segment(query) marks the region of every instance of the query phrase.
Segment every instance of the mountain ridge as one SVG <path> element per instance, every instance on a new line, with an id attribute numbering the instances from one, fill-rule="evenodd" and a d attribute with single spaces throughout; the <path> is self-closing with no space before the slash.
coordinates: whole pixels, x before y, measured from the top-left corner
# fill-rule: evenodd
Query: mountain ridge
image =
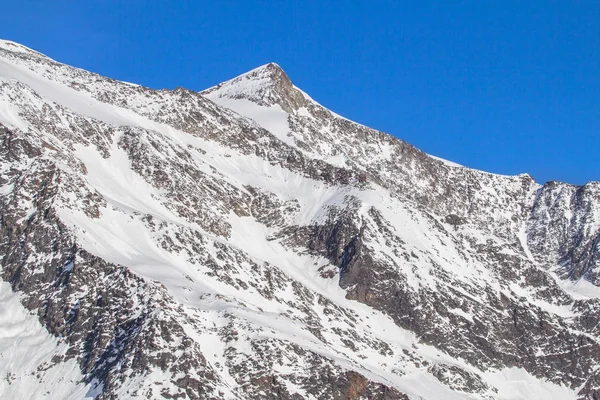
<path id="1" fill-rule="evenodd" d="M 313 102 L 322 107 L 327 108 L 319 103 L 306 93 L 299 88 L 295 86 L 283 68 L 276 61 L 271 61 L 240 74 L 235 77 L 203 90 L 196 92 L 202 94 L 207 94 L 226 84 L 239 78 L 245 77 L 254 72 L 258 72 L 271 66 L 274 70 L 279 71 L 276 75 L 281 74 L 290 82 L 294 89 L 298 91 L 309 101 Z M 531 176 L 528 172 L 523 172 L 513 175 L 504 174 L 491 172 L 472 167 L 464 166 L 449 160 L 431 154 L 425 153 L 429 156 L 447 163 L 454 166 L 458 166 L 469 169 L 495 175 L 506 176 L 519 176 L 524 175 Z M 52 61 L 56 61 L 55 60 L 40 52 L 16 42 L 10 40 L 0 39 L 0 43 L 6 49 L 8 45 L 14 48 L 19 48 Z M 142 87 L 153 90 L 162 91 L 168 91 L 183 90 L 193 92 L 192 90 L 179 86 L 173 89 L 164 88 L 158 89 L 143 85 L 120 80 L 108 77 L 110 79 L 123 84 Z M 556 182 L 569 185 L 576 187 L 581 187 L 598 182 L 593 180 L 589 181 L 582 185 L 574 184 L 569 182 L 554 180 L 550 180 L 544 183 L 535 181 L 540 185 L 544 185 L 545 183 Z M 366 128 L 373 129 L 365 125 L 356 122 L 348 118 L 327 109 L 332 114 L 338 117 L 359 125 L 365 126 Z M 70 67 L 83 71 L 88 72 L 82 68 L 71 66 Z M 398 137 L 390 133 L 385 133 L 396 138 Z M 95 75 L 103 76 L 94 72 L 90 72 Z"/>

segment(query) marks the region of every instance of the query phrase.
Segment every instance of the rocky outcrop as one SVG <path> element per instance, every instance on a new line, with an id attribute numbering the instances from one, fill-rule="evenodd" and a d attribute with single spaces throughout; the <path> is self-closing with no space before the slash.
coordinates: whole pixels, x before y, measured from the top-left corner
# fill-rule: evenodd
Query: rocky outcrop
<path id="1" fill-rule="evenodd" d="M 282 110 L 291 113 L 309 104 L 305 96 L 295 88 L 286 73 L 275 63 L 270 63 L 257 68 L 234 79 L 220 84 L 203 92 L 206 95 L 218 91 L 220 96 L 228 98 L 247 100 L 256 104 L 269 106 L 275 104 L 281 107 Z"/>
<path id="2" fill-rule="evenodd" d="M 592 182 L 580 187 L 552 181 L 547 183 L 538 191 L 528 223 L 528 241 L 530 250 L 538 262 L 543 265 L 560 265 L 559 273 L 563 278 L 574 281 L 584 279 L 596 285 L 600 285 L 600 265 L 598 244 L 600 240 L 600 183 Z"/>

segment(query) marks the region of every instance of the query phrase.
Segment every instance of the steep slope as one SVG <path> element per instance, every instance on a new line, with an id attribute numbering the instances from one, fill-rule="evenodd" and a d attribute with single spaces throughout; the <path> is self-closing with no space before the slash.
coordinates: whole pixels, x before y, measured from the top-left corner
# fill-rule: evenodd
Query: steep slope
<path id="1" fill-rule="evenodd" d="M 276 64 L 266 65 L 200 94 L 183 89 L 158 91 L 112 80 L 56 62 L 13 42 L 0 42 L 0 185 L 2 278 L 19 294 L 21 302 L 50 334 L 43 341 L 60 343 L 59 357 L 38 360 L 52 371 L 68 371 L 74 398 L 307 399 L 474 399 L 597 398 L 600 381 L 600 305 L 597 281 L 598 192 L 595 183 L 580 189 L 561 184 L 539 186 L 529 176 L 504 177 L 467 169 L 429 156 L 402 141 L 336 116 L 299 91 Z M 46 376 L 21 397 L 43 398 Z M 10 378 L 0 383 L 0 393 L 12 393 Z M 367 183 L 356 179 L 367 172 Z"/>
<path id="2" fill-rule="evenodd" d="M 403 227 L 376 207 L 369 210 L 375 221 L 370 227 L 341 215 L 318 233 L 316 249 L 341 268 L 340 285 L 349 289 L 348 296 L 385 311 L 400 325 L 418 333 L 422 339 L 483 367 L 491 365 L 517 365 L 531 371 L 545 370 L 544 377 L 561 374 L 567 367 L 576 370 L 583 357 L 567 343 L 580 341 L 568 328 L 564 351 L 556 352 L 554 336 L 563 336 L 566 332 L 550 332 L 540 328 L 553 314 L 584 324 L 580 333 L 597 335 L 598 275 L 597 247 L 599 235 L 598 184 L 594 182 L 580 188 L 552 182 L 541 187 L 528 176 L 506 177 L 470 170 L 427 155 L 399 140 L 350 122 L 328 111 L 280 76 L 284 72 L 271 64 L 204 91 L 208 98 L 245 116 L 270 116 L 257 122 L 280 137 L 287 137 L 291 145 L 314 157 L 330 160 L 337 158 L 342 165 L 368 173 L 371 181 L 389 190 L 390 194 L 435 222 L 425 231 L 444 239 L 427 245 L 423 239 L 412 250 L 405 245 L 414 242 L 415 232 L 397 232 Z M 389 248 L 393 235 L 399 245 L 395 253 L 382 258 L 363 238 Z M 577 381 L 591 389 L 598 387 L 597 378 L 590 378 L 585 367 Z M 452 309 L 460 311 L 457 319 L 467 310 L 467 323 L 463 333 Z M 255 92 L 269 92 L 270 102 L 255 101 Z M 295 107 L 283 107 L 280 99 L 286 96 L 295 98 Z M 423 249 L 429 249 L 425 265 L 414 262 Z M 453 248 L 462 254 L 458 257 L 438 256 Z M 571 354 L 573 362 L 562 361 L 560 354 Z M 339 240 L 341 229 L 347 231 L 347 241 Z M 555 273 L 571 281 L 555 281 Z M 381 234 L 374 241 L 369 229 Z M 454 337 L 449 340 L 447 336 L 449 327 Z M 532 336 L 525 340 L 522 330 Z M 264 84 L 268 89 L 256 90 Z M 537 323 L 540 329 L 531 330 Z M 391 221 L 391 229 L 384 226 Z M 400 258 L 398 248 L 405 256 Z"/>

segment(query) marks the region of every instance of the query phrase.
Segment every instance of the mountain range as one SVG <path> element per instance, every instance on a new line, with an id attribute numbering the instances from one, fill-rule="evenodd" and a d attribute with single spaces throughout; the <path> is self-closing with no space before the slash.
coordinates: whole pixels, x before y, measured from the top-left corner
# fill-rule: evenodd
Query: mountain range
<path id="1" fill-rule="evenodd" d="M 108 78 L 61 63 L 17 43 L 0 40 L 0 399 L 350 399 L 388 400 L 411 399 L 563 399 L 600 400 L 600 182 L 579 186 L 553 181 L 541 185 L 528 175 L 504 176 L 467 168 L 425 153 L 398 138 L 350 121 L 326 109 L 297 87 L 277 64 L 270 63 L 198 93 L 184 88 L 157 90 Z"/>

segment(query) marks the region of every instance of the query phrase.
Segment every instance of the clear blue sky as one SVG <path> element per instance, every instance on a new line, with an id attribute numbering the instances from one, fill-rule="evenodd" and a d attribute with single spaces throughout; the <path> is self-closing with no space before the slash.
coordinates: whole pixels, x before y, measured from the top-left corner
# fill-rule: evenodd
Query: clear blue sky
<path id="1" fill-rule="evenodd" d="M 5 1 L 0 12 L 0 37 L 24 44 L 63 62 L 115 78 L 158 88 L 186 87 L 198 91 L 272 60 L 283 66 L 293 82 L 322 104 L 351 119 L 395 135 L 425 151 L 471 167 L 504 174 L 529 173 L 539 182 L 558 180 L 579 184 L 600 178 L 600 2 L 596 0 L 462 1 L 182 1 L 39 1 Z"/>

